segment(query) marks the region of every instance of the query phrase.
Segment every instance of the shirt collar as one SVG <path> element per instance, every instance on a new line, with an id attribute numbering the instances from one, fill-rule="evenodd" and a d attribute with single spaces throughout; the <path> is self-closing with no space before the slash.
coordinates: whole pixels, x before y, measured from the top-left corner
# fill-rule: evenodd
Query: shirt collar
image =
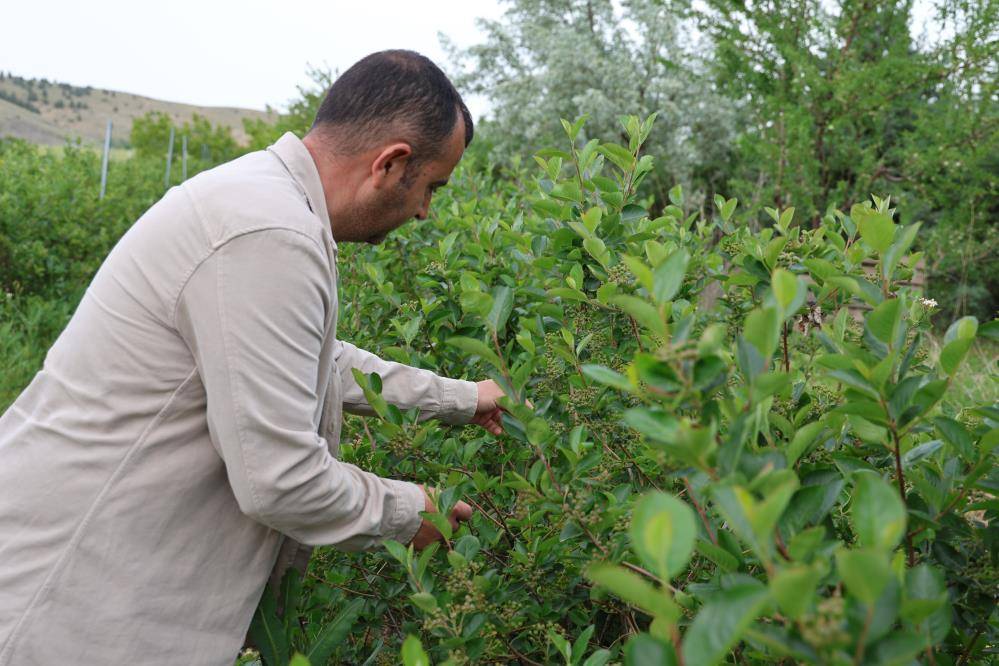
<path id="1" fill-rule="evenodd" d="M 325 195 L 317 168 L 311 154 L 301 140 L 296 135 L 289 131 L 267 149 L 276 155 L 299 185 L 304 191 L 311 209 L 325 225 L 325 231 L 332 237 L 331 223 L 326 205 Z"/>

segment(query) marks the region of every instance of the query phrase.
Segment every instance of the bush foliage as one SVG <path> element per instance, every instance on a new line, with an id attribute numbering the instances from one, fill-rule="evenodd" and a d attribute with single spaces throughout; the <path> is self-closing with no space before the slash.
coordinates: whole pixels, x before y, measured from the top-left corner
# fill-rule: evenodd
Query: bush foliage
<path id="1" fill-rule="evenodd" d="M 655 118 L 622 117 L 623 144 L 583 140 L 583 122 L 564 122 L 565 148 L 542 150 L 530 172 L 476 162 L 474 153 L 436 200 L 429 220 L 412 224 L 378 247 L 343 246 L 341 257 L 341 336 L 391 359 L 456 377 L 496 379 L 510 395 L 503 437 L 422 422 L 380 399 L 378 376 L 359 377 L 380 418 L 347 421 L 341 446 L 342 458 L 379 474 L 436 485 L 441 511 L 464 498 L 477 513 L 442 545 L 417 554 L 398 543 L 360 557 L 322 548 L 306 573 L 287 577 L 278 599 L 267 593 L 254 619 L 254 633 L 263 663 L 556 663 L 577 664 L 856 663 L 971 663 L 987 660 L 996 646 L 998 405 L 992 389 L 983 404 L 968 404 L 958 386 L 965 357 L 978 339 L 995 339 L 997 324 L 964 317 L 948 325 L 940 343 L 928 344 L 934 306 L 902 284 L 915 266 L 918 224 L 902 225 L 889 200 L 877 198 L 804 224 L 792 207 L 768 208 L 769 224 L 755 232 L 734 198 L 715 197 L 711 210 L 691 206 L 677 185 L 660 206 L 641 187 L 656 165 L 642 150 Z M 81 150 L 54 157 L 17 142 L 0 143 L 0 281 L 9 295 L 0 308 L 4 355 L 17 363 L 2 397 L 13 398 L 12 383 L 24 386 L 75 305 L 76 296 L 120 233 L 162 192 L 162 164 L 140 158 L 114 165 L 108 199 L 97 201 L 97 159 Z"/>
<path id="2" fill-rule="evenodd" d="M 401 638 L 405 663 L 713 664 L 718 663 L 965 663 L 981 658 L 995 640 L 997 446 L 999 405 L 956 403 L 951 386 L 975 337 L 996 337 L 996 324 L 962 318 L 949 327 L 936 357 L 926 353 L 933 307 L 900 283 L 920 256 L 909 253 L 919 225 L 900 226 L 889 201 L 880 199 L 827 215 L 818 228 L 799 226 L 794 209 L 771 210 L 772 225 L 755 234 L 741 221 L 737 200 L 718 197 L 709 216 L 687 209 L 681 187 L 673 188 L 665 210 L 653 212 L 636 193 L 653 166 L 639 151 L 654 119 L 623 118 L 628 145 L 577 141 L 581 125 L 566 123 L 567 149 L 542 151 L 535 176 L 466 167 L 417 233 L 400 233 L 378 248 L 343 248 L 342 335 L 391 359 L 472 379 L 493 376 L 510 394 L 505 436 L 498 441 L 476 430 L 445 430 L 380 401 L 378 377 L 360 378 L 381 419 L 348 422 L 341 448 L 343 459 L 380 473 L 438 485 L 442 511 L 462 497 L 477 509 L 471 524 L 447 535 L 445 547 L 417 553 L 391 542 L 384 553 L 358 557 L 325 550 L 314 560 L 283 651 L 307 647 L 362 599 L 361 623 L 336 653 L 341 662 L 394 663 Z"/>

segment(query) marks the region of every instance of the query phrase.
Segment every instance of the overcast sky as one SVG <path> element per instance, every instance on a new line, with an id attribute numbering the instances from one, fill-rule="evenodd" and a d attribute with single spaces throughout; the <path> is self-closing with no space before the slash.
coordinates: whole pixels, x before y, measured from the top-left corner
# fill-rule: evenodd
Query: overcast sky
<path id="1" fill-rule="evenodd" d="M 370 52 L 390 48 L 407 48 L 419 51 L 441 65 L 447 65 L 436 34 L 441 31 L 462 47 L 481 41 L 474 23 L 475 17 L 499 18 L 503 10 L 499 0 L 388 0 L 374 1 L 310 0 L 169 0 L 154 3 L 137 0 L 10 0 L 0 11 L 0 69 L 24 76 L 123 91 L 166 100 L 209 106 L 235 106 L 262 109 L 268 104 L 281 109 L 296 93 L 296 85 L 307 83 L 307 64 L 343 69 Z M 484 109 L 482 100 L 469 100 L 473 113 L 479 117 Z"/>

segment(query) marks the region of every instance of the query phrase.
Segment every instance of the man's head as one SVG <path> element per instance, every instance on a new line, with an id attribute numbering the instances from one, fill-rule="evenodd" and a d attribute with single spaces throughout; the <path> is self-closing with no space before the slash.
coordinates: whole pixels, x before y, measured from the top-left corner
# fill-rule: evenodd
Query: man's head
<path id="1" fill-rule="evenodd" d="M 428 59 L 412 51 L 394 50 L 370 54 L 347 70 L 331 86 L 304 141 L 318 166 L 336 241 L 380 242 L 387 233 L 413 217 L 425 219 L 434 190 L 445 184 L 473 135 L 473 123 L 467 108 L 446 75 Z"/>

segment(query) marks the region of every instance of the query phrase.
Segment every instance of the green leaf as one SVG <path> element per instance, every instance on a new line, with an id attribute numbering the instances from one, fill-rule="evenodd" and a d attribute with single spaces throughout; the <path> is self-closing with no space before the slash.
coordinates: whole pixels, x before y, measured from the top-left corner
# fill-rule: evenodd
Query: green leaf
<path id="1" fill-rule="evenodd" d="M 915 623 L 921 622 L 948 603 L 948 595 L 944 577 L 940 571 L 926 563 L 922 563 L 906 572 L 904 597 L 900 613 L 905 620 Z"/>
<path id="2" fill-rule="evenodd" d="M 793 560 L 807 560 L 811 555 L 822 543 L 825 537 L 825 529 L 821 524 L 804 530 L 800 532 L 793 537 L 788 545 L 788 550 Z"/>
<path id="3" fill-rule="evenodd" d="M 635 163 L 635 156 L 623 147 L 616 144 L 608 143 L 603 143 L 598 149 L 603 155 L 621 170 L 627 172 L 631 170 Z"/>
<path id="4" fill-rule="evenodd" d="M 452 536 L 452 527 L 448 518 L 441 513 L 422 511 L 421 510 L 420 515 L 434 526 L 446 539 L 450 540 Z"/>
<path id="5" fill-rule="evenodd" d="M 793 313 L 788 311 L 788 307 L 796 300 L 798 294 L 799 286 L 798 280 L 795 275 L 784 269 L 777 268 L 772 275 L 771 282 L 774 294 L 781 308 L 784 313 L 785 317 Z"/>
<path id="6" fill-rule="evenodd" d="M 817 421 L 803 426 L 795 432 L 794 436 L 791 442 L 785 449 L 785 456 L 788 466 L 793 467 L 801 456 L 805 454 L 818 437 L 821 432 L 825 429 L 825 423 Z"/>
<path id="7" fill-rule="evenodd" d="M 643 407 L 635 407 L 627 410 L 623 415 L 625 423 L 641 433 L 652 439 L 663 442 L 670 442 L 674 441 L 680 422 L 673 416 L 664 412 Z"/>
<path id="8" fill-rule="evenodd" d="M 299 604 L 302 594 L 302 581 L 300 572 L 295 567 L 289 567 L 281 582 L 280 590 L 281 608 L 285 626 L 287 639 L 290 647 L 292 640 L 292 629 L 297 627 L 297 620 L 299 612 Z"/>
<path id="9" fill-rule="evenodd" d="M 862 546 L 889 551 L 895 548 L 901 540 L 905 532 L 907 515 L 898 491 L 887 483 L 876 473 L 865 470 L 859 470 L 853 474 L 855 487 L 851 507 L 851 520 L 859 541 Z"/>
<path id="10" fill-rule="evenodd" d="M 676 666 L 678 662 L 672 645 L 659 640 L 648 634 L 641 633 L 634 636 L 625 644 L 624 653 L 624 666 Z"/>
<path id="11" fill-rule="evenodd" d="M 874 604 L 881 594 L 892 575 L 888 553 L 878 549 L 866 548 L 849 550 L 841 545 L 836 552 L 837 569 L 849 592 L 859 600 L 868 605 Z"/>
<path id="12" fill-rule="evenodd" d="M 402 645 L 401 654 L 404 666 L 430 666 L 431 663 L 428 655 L 424 650 L 420 641 L 416 636 L 408 635 Z"/>
<path id="13" fill-rule="evenodd" d="M 972 438 L 963 424 L 955 420 L 945 416 L 938 416 L 933 419 L 933 422 L 941 436 L 950 444 L 954 451 L 967 460 L 971 460 L 975 458 L 975 449 Z"/>
<path id="14" fill-rule="evenodd" d="M 289 660 L 288 666 L 312 666 L 311 662 L 303 654 L 296 652 L 292 656 L 290 662 Z"/>
<path id="15" fill-rule="evenodd" d="M 491 331 L 500 334 L 504 331 L 507 321 L 512 311 L 513 303 L 513 291 L 510 287 L 504 286 L 500 286 L 492 291 L 493 301 L 493 306 L 486 319 Z"/>
<path id="16" fill-rule="evenodd" d="M 601 239 L 594 237 L 584 239 L 583 244 L 584 249 L 600 263 L 605 270 L 609 270 L 610 255 L 604 243 Z"/>
<path id="17" fill-rule="evenodd" d="M 570 663 L 571 657 L 571 646 L 567 640 L 553 629 L 549 629 L 546 635 L 566 661 L 567 664 Z"/>
<path id="18" fill-rule="evenodd" d="M 578 664 L 585 653 L 588 644 L 596 628 L 596 625 L 589 625 L 576 639 L 572 644 L 570 654 L 574 655 L 572 661 Z"/>
<path id="19" fill-rule="evenodd" d="M 849 415 L 848 420 L 855 435 L 865 442 L 887 446 L 888 444 L 888 433 L 887 429 L 876 425 L 870 421 L 860 416 L 854 415 Z"/>
<path id="20" fill-rule="evenodd" d="M 883 256 L 893 242 L 896 226 L 888 213 L 879 213 L 872 209 L 858 204 L 853 206 L 851 210 L 851 217 L 857 226 L 861 237 L 864 242 Z"/>
<path id="21" fill-rule="evenodd" d="M 969 338 L 958 338 L 946 344 L 943 348 L 940 355 L 940 365 L 945 374 L 952 375 L 958 370 L 963 360 L 974 341 L 973 337 Z"/>
<path id="22" fill-rule="evenodd" d="M 698 538 L 695 544 L 697 552 L 717 565 L 723 570 L 727 572 L 733 572 L 737 570 L 740 564 L 738 559 L 726 550 L 704 539 Z"/>
<path id="23" fill-rule="evenodd" d="M 437 600 L 432 594 L 425 592 L 419 592 L 410 595 L 410 600 L 418 607 L 425 612 L 429 613 L 437 608 Z M 449 551 L 449 554 L 453 552 L 455 551 Z"/>
<path id="24" fill-rule="evenodd" d="M 763 610 L 769 598 L 768 590 L 762 586 L 746 584 L 731 588 L 718 593 L 712 601 L 703 606 L 688 629 L 683 639 L 682 648 L 685 663 L 691 666 L 709 666 L 720 663 L 739 640 L 750 625 Z"/>
<path id="25" fill-rule="evenodd" d="M 970 339 L 975 337 L 978 327 L 978 323 L 977 318 L 970 316 L 966 316 L 952 323 L 944 335 L 944 345 L 948 344 L 955 340 L 964 339 Z"/>
<path id="26" fill-rule="evenodd" d="M 891 346 L 897 337 L 901 319 L 900 300 L 893 298 L 884 301 L 872 310 L 866 317 L 866 326 L 874 337 L 885 344 Z"/>
<path id="27" fill-rule="evenodd" d="M 409 556 L 407 547 L 397 541 L 389 539 L 383 542 L 383 544 L 392 556 L 403 565 L 406 566 L 409 560 Z"/>
<path id="28" fill-rule="evenodd" d="M 594 583 L 607 589 L 628 603 L 654 616 L 662 618 L 669 622 L 675 622 L 680 615 L 680 610 L 664 590 L 659 590 L 640 576 L 618 565 L 597 562 L 590 565 L 586 571 L 586 577 Z"/>
<path id="29" fill-rule="evenodd" d="M 790 565 L 779 570 L 770 582 L 770 589 L 781 610 L 792 619 L 797 619 L 810 608 L 814 601 L 815 590 L 824 572 L 819 567 L 806 565 Z"/>
<path id="30" fill-rule="evenodd" d="M 780 318 L 776 309 L 772 307 L 758 308 L 752 310 L 745 319 L 744 335 L 745 339 L 754 346 L 765 362 L 770 359 L 777 347 L 779 336 Z"/>
<path id="31" fill-rule="evenodd" d="M 604 666 L 609 662 L 613 655 L 609 650 L 601 648 L 590 655 L 583 664 L 583 666 Z"/>
<path id="32" fill-rule="evenodd" d="M 305 655 L 314 665 L 327 664 L 337 647 L 343 643 L 362 611 L 364 603 L 360 598 L 351 602 L 329 623 L 320 630 L 310 649 L 306 651 Z"/>
<path id="33" fill-rule="evenodd" d="M 635 319 L 638 323 L 651 332 L 661 337 L 666 337 L 667 333 L 666 325 L 660 313 L 650 304 L 637 297 L 625 295 L 619 295 L 612 298 L 610 302 L 618 307 Z"/>
<path id="34" fill-rule="evenodd" d="M 655 389 L 666 392 L 675 392 L 683 389 L 683 384 L 672 367 L 666 362 L 648 353 L 637 353 L 633 360 L 633 366 L 639 379 Z"/>
<path id="35" fill-rule="evenodd" d="M 810 258 L 802 262 L 808 269 L 811 274 L 819 283 L 824 283 L 828 278 L 837 274 L 837 270 L 833 264 L 826 260 L 818 258 Z"/>
<path id="36" fill-rule="evenodd" d="M 911 246 L 915 239 L 921 224 L 917 223 L 901 228 L 895 240 L 884 255 L 882 263 L 882 278 L 888 280 L 892 279 L 895 270 L 899 262 Z"/>
<path id="37" fill-rule="evenodd" d="M 628 378 L 621 374 L 603 366 L 592 364 L 585 364 L 581 366 L 583 374 L 599 383 L 627 392 L 634 392 L 634 388 Z"/>
<path id="38" fill-rule="evenodd" d="M 651 268 L 647 265 L 639 258 L 628 255 L 620 255 L 621 259 L 629 269 L 638 281 L 638 283 L 650 293 L 652 293 L 654 286 L 654 278 Z"/>
<path id="39" fill-rule="evenodd" d="M 652 492 L 644 495 L 636 504 L 633 511 L 629 534 L 633 548 L 646 565 L 664 580 L 668 580 L 683 570 L 690 558 L 697 534 L 697 529 L 693 511 L 683 502 L 665 493 Z"/>
<path id="40" fill-rule="evenodd" d="M 478 356 L 490 363 L 495 369 L 499 370 L 503 367 L 500 359 L 495 352 L 490 349 L 486 344 L 479 340 L 461 336 L 457 336 L 446 339 L 447 344 L 455 347 L 469 354 Z"/>
<path id="41" fill-rule="evenodd" d="M 773 530 L 798 486 L 799 482 L 794 472 L 786 469 L 784 474 L 777 477 L 769 489 L 765 499 L 757 500 L 749 490 L 735 484 L 713 486 L 711 494 L 716 507 L 734 532 L 753 549 L 762 560 L 769 561 L 773 556 Z"/>
<path id="42" fill-rule="evenodd" d="M 721 208 L 721 214 L 722 220 L 726 222 L 730 219 L 736 208 L 738 201 L 735 197 L 731 199 L 727 200 Z"/>
<path id="43" fill-rule="evenodd" d="M 689 261 L 689 254 L 686 250 L 681 248 L 673 253 L 654 270 L 654 284 L 653 295 L 657 303 L 661 304 L 671 300 L 679 290 Z"/>
<path id="44" fill-rule="evenodd" d="M 273 592 L 269 586 L 265 586 L 261 599 L 252 619 L 249 629 L 249 635 L 260 654 L 266 664 L 283 665 L 288 663 L 291 646 L 286 634 L 285 628 L 277 613 L 277 602 Z"/>
<path id="45" fill-rule="evenodd" d="M 675 205 L 682 207 L 683 203 L 683 192 L 682 187 L 679 183 L 669 190 L 668 195 L 670 202 Z"/>

